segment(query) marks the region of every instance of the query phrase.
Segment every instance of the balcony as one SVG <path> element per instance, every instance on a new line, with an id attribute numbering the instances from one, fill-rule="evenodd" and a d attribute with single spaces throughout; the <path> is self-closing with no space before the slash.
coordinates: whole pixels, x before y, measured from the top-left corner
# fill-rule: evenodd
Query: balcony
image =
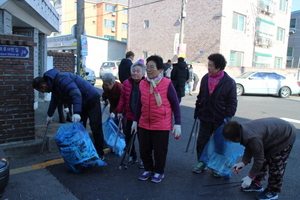
<path id="1" fill-rule="evenodd" d="M 271 0 L 258 0 L 258 10 L 262 13 L 269 16 L 273 16 L 275 13 L 275 3 Z"/>
<path id="2" fill-rule="evenodd" d="M 266 37 L 258 36 L 256 38 L 256 46 L 267 48 L 273 47 L 272 46 L 272 39 Z"/>

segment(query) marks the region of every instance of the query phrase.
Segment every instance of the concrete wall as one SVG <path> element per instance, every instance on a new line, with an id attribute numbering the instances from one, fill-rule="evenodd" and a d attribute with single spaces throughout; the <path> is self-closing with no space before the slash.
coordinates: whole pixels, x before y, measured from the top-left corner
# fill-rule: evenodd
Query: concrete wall
<path id="1" fill-rule="evenodd" d="M 0 111 L 0 125 L 1 129 L 0 138 L 0 143 L 7 143 L 11 142 L 33 140 L 35 139 L 34 128 L 34 111 L 33 107 L 34 99 L 34 91 L 32 87 L 32 83 L 34 70 L 33 71 L 34 59 L 34 52 L 33 47 L 37 45 L 34 41 L 32 37 L 14 35 L 0 35 L 0 45 L 23 46 L 29 47 L 29 58 L 0 57 L 0 96 L 1 100 Z"/>

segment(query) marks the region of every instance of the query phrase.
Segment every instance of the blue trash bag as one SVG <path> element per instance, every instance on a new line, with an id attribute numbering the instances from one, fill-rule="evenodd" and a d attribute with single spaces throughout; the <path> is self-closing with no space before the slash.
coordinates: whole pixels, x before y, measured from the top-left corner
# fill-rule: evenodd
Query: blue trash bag
<path id="1" fill-rule="evenodd" d="M 119 129 L 119 128 L 111 118 L 108 118 L 104 123 L 103 121 L 102 126 L 104 137 L 104 139 L 107 145 L 116 155 L 121 156 L 123 155 L 125 147 L 126 147 L 125 139 L 125 135 Z"/>
<path id="2" fill-rule="evenodd" d="M 76 123 L 61 125 L 58 130 L 56 134 L 56 138 L 55 139 L 58 146 L 61 154 L 65 162 L 66 167 L 71 171 L 75 173 L 79 173 L 84 169 L 90 167 L 104 166 L 108 164 L 100 159 L 92 142 L 88 133 L 80 121 Z"/>
<path id="3" fill-rule="evenodd" d="M 238 143 L 235 143 L 228 140 L 223 137 L 222 131 L 226 123 L 225 121 L 214 133 L 211 137 L 208 143 L 207 143 L 199 160 L 200 161 L 204 162 L 206 166 L 213 170 L 216 173 L 220 175 L 225 178 L 230 178 L 232 174 L 232 167 L 233 167 L 235 163 L 237 158 L 243 155 L 244 147 Z"/>

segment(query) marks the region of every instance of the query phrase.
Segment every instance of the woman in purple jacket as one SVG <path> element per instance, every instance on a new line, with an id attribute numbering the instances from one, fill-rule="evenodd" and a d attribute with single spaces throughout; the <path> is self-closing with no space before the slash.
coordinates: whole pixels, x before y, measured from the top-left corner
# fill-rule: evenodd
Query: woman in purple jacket
<path id="1" fill-rule="evenodd" d="M 210 139 L 211 136 L 218 127 L 223 123 L 225 118 L 228 122 L 235 114 L 237 106 L 237 101 L 236 84 L 234 80 L 224 71 L 226 65 L 226 61 L 223 55 L 219 54 L 211 54 L 208 58 L 208 73 L 204 75 L 201 81 L 200 87 L 200 91 L 197 97 L 195 110 L 194 117 L 196 119 L 200 119 L 200 128 L 197 143 L 197 160 L 200 158 L 206 144 Z M 207 167 L 201 160 L 193 170 L 194 173 L 200 173 Z M 216 177 L 220 177 L 220 174 L 212 173 Z"/>

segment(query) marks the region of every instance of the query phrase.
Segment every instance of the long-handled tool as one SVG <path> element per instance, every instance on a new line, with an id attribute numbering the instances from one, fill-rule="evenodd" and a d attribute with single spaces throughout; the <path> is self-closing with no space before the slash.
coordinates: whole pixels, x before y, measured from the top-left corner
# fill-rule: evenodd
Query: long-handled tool
<path id="1" fill-rule="evenodd" d="M 136 135 L 136 133 L 133 133 L 133 135 L 130 141 L 129 145 L 126 149 L 126 151 L 125 151 L 120 163 L 119 168 L 120 169 L 122 169 L 123 164 L 125 164 L 125 165 L 124 168 L 126 169 L 128 168 L 128 160 L 130 156 L 132 149 L 132 147 L 134 143 Z M 128 154 L 127 162 L 125 163 L 124 162 L 124 161 L 127 156 Z"/>
<path id="2" fill-rule="evenodd" d="M 194 136 L 194 141 L 192 153 L 194 153 L 195 146 L 197 141 L 198 135 L 198 130 L 200 122 L 199 119 L 195 119 L 193 124 L 192 128 L 188 142 L 185 152 L 189 152 L 188 151 L 192 137 Z"/>
<path id="3" fill-rule="evenodd" d="M 48 122 L 46 128 L 45 134 L 44 135 L 42 144 L 40 152 L 41 155 L 43 152 L 46 140 L 49 128 L 50 122 Z"/>

